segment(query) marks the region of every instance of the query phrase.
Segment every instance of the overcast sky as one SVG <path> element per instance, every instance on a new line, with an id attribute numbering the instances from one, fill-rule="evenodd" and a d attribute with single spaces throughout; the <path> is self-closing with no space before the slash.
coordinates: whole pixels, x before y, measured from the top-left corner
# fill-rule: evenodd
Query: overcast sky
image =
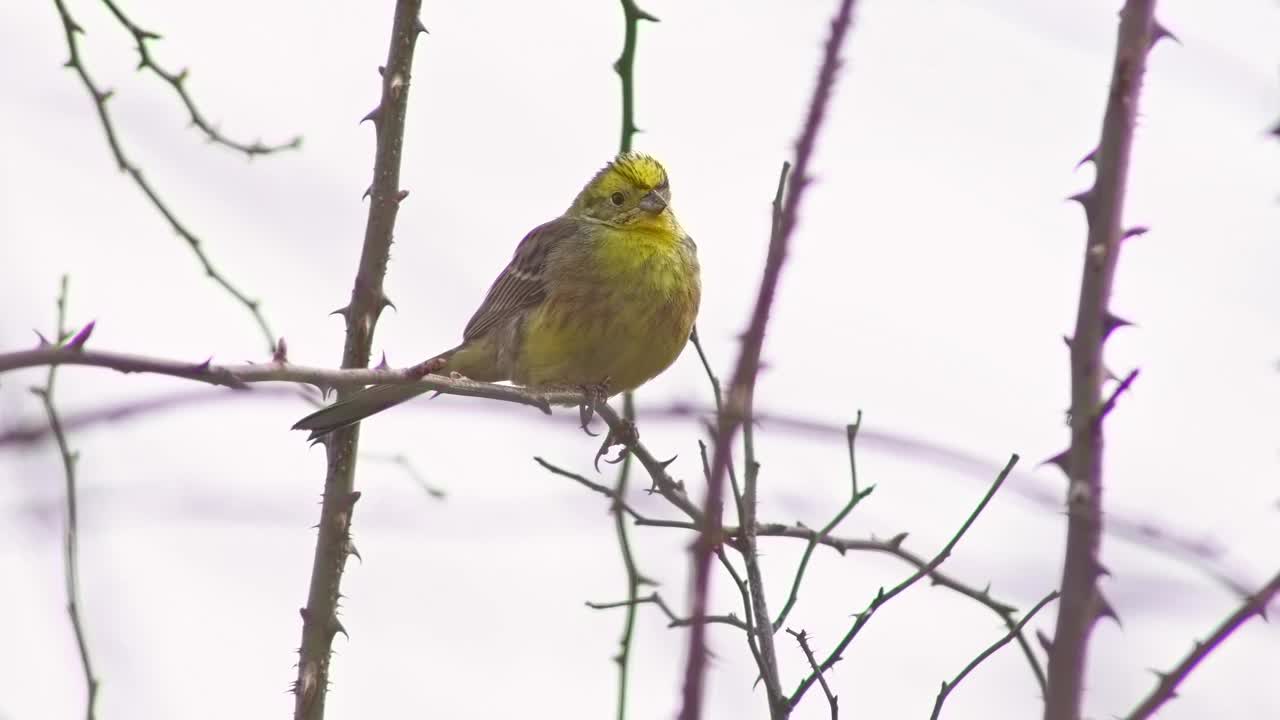
<path id="1" fill-rule="evenodd" d="M 1035 466 L 1067 443 L 1068 359 L 1061 338 L 1073 325 L 1085 226 L 1079 207 L 1062 199 L 1089 186 L 1092 168 L 1072 169 L 1096 142 L 1107 90 L 1118 2 L 865 0 L 860 7 L 767 341 L 757 403 L 763 411 L 839 427 L 864 411 L 859 477 L 877 490 L 842 526 L 844 536 L 909 532 L 908 548 L 932 556 L 962 521 L 1011 452 L 1024 462 L 944 567 L 1024 610 L 1058 584 L 1065 529 L 1062 515 L 1025 497 L 1062 494 L 1061 475 Z M 1221 548 L 1216 564 L 1253 585 L 1276 573 L 1280 326 L 1280 144 L 1264 135 L 1280 116 L 1280 12 L 1272 0 L 1161 1 L 1158 15 L 1183 41 L 1155 49 L 1144 90 L 1125 221 L 1152 229 L 1123 247 L 1112 309 L 1139 325 L 1116 333 L 1106 351 L 1113 369 L 1143 373 L 1108 420 L 1107 509 Z M 605 501 L 533 464 L 534 455 L 610 483 L 589 466 L 597 441 L 527 409 L 445 397 L 400 408 L 365 424 L 363 450 L 406 454 L 449 499 L 432 501 L 394 464 L 362 461 L 354 537 L 364 559 L 349 565 L 329 703 L 331 717 L 603 717 L 613 714 L 621 611 L 588 611 L 583 602 L 621 600 L 626 586 Z M 103 682 L 99 718 L 286 717 L 325 459 L 288 428 L 307 406 L 279 395 L 215 400 L 73 434 L 82 488 L 81 588 L 94 662 Z M 305 136 L 301 151 L 247 162 L 189 129 L 177 98 L 151 75 L 135 73 L 131 37 L 93 0 L 67 0 L 87 32 L 82 51 L 110 100 L 123 145 L 229 277 L 256 298 L 297 363 L 336 365 L 345 329 L 329 311 L 346 303 L 362 238 L 374 134 L 357 120 L 376 104 L 392 3 L 124 2 L 138 23 L 165 36 L 154 51 L 169 68 L 191 67 L 190 92 L 227 134 L 250 140 Z M 558 214 L 617 146 L 621 10 L 610 0 L 427 4 L 415 65 L 402 176 L 405 189 L 386 286 L 398 309 L 382 316 L 374 347 L 402 366 L 449 347 L 524 232 Z M 53 3 L 13 3 L 3 11 L 0 57 L 7 106 L 0 122 L 0 349 L 26 348 L 52 326 L 59 275 L 70 273 L 72 322 L 98 321 L 93 346 L 187 359 L 265 360 L 265 342 L 246 311 L 205 278 L 192 254 L 113 164 L 90 100 L 72 72 Z M 700 330 L 715 365 L 727 373 L 758 284 L 776 175 L 798 128 L 834 2 L 645 0 L 661 23 L 642 26 L 637 61 L 637 146 L 667 164 L 679 218 L 697 241 L 705 274 Z M 81 718 L 82 678 L 66 613 L 61 564 L 62 470 L 55 447 L 0 448 L 0 606 L 9 620 L 0 650 L 0 719 Z M 1094 639 L 1085 710 L 1094 718 L 1126 713 L 1166 669 L 1234 607 L 1236 599 L 1204 574 L 1142 547 L 1107 538 L 1104 589 L 1124 624 L 1101 623 Z M 927 717 L 939 685 L 1004 631 L 990 611 L 945 589 L 920 584 L 879 612 L 831 675 L 846 712 L 877 718 Z M 822 525 L 849 492 L 844 436 L 765 422 L 758 433 L 764 520 Z M 1280 716 L 1275 626 L 1249 624 L 1194 675 L 1161 718 Z M 789 627 L 807 629 L 822 654 L 882 587 L 910 572 L 888 558 L 818 552 Z M 701 496 L 696 421 L 644 415 L 675 401 L 707 403 L 707 382 L 692 350 L 639 394 L 644 442 Z M 674 716 L 687 637 L 646 606 L 634 641 L 632 718 Z M 1032 718 L 1041 701 L 1024 659 L 1011 647 L 986 662 L 947 701 L 949 718 Z M 763 691 L 737 631 L 713 628 L 709 717 L 766 718 Z M 175 380 L 76 368 L 60 372 L 59 405 L 66 413 L 197 388 Z M 633 533 L 640 565 L 677 609 L 685 607 L 688 535 L 649 529 Z M 40 421 L 36 371 L 0 382 L 0 426 Z M 802 543 L 765 541 L 763 567 L 773 607 L 781 607 Z M 806 664 L 789 636 L 779 635 L 784 689 L 794 688 Z M 735 610 L 732 589 L 716 578 L 714 612 Z M 794 717 L 826 718 L 826 703 L 815 692 Z M 640 492 L 634 501 L 652 515 L 674 512 Z M 1053 607 L 1031 624 L 1051 632 Z"/>

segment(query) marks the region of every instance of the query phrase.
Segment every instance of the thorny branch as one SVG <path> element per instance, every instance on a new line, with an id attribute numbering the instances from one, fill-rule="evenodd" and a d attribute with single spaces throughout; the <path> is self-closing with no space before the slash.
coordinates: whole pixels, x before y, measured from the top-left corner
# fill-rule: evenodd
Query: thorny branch
<path id="1" fill-rule="evenodd" d="M 1064 459 L 1069 482 L 1067 496 L 1068 529 L 1058 616 L 1049 658 L 1045 720 L 1080 720 L 1084 678 L 1090 636 L 1097 619 L 1109 611 L 1097 585 L 1104 571 L 1100 558 L 1103 517 L 1102 497 L 1103 433 L 1099 417 L 1110 408 L 1102 400 L 1102 387 L 1107 375 L 1102 350 L 1110 332 L 1121 325 L 1108 308 L 1124 232 L 1121 223 L 1139 94 L 1149 51 L 1160 37 L 1167 34 L 1154 19 L 1155 0 L 1127 0 L 1121 13 L 1109 95 L 1097 148 L 1087 156 L 1097 168 L 1094 186 L 1074 197 L 1083 205 L 1088 226 L 1075 331 L 1069 343 L 1071 359 L 1071 444 Z M 1132 373 L 1122 387 L 1137 375 Z"/>
<path id="2" fill-rule="evenodd" d="M 1266 619 L 1267 607 L 1280 592 L 1280 573 L 1276 573 L 1268 583 L 1248 598 L 1212 632 L 1205 641 L 1197 641 L 1192 650 L 1172 669 L 1165 673 L 1157 673 L 1158 681 L 1156 686 L 1146 698 L 1127 716 L 1128 720 L 1142 720 L 1154 716 L 1161 706 L 1175 697 L 1177 688 L 1203 660 L 1213 652 L 1242 625 L 1255 615 Z"/>
<path id="3" fill-rule="evenodd" d="M 366 368 L 369 362 L 373 334 L 380 312 L 391 303 L 382 289 L 399 205 L 408 193 L 400 188 L 399 179 L 413 55 L 418 35 L 424 29 L 419 19 L 421 0 L 396 0 L 386 65 L 381 69 L 382 87 L 378 107 L 367 116 L 375 126 L 376 148 L 365 236 L 349 304 L 339 311 L 346 322 L 346 336 L 342 358 L 342 368 Z M 325 438 L 327 465 L 319 528 L 306 607 L 301 610 L 303 625 L 295 693 L 295 720 L 321 720 L 328 688 L 332 641 L 337 632 L 346 632 L 337 616 L 340 584 L 347 557 L 355 552 L 350 533 L 353 508 L 361 493 L 353 489 L 359 432 L 359 425 L 340 429 Z M 339 390 L 339 399 L 352 393 L 349 388 Z"/>
<path id="4" fill-rule="evenodd" d="M 71 450 L 54 402 L 54 395 L 57 366 L 49 366 L 44 387 L 34 387 L 31 391 L 41 399 L 61 457 L 65 478 L 66 506 L 66 530 L 64 540 L 64 572 L 67 601 L 66 609 L 72 626 L 87 690 L 85 720 L 94 720 L 96 713 L 96 702 L 100 683 L 92 668 L 80 596 L 79 573 L 78 497 L 76 467 L 79 454 Z M 64 275 L 61 279 L 60 290 L 57 302 L 57 325 L 53 345 L 65 345 L 74 351 L 79 335 L 72 338 L 66 328 L 66 312 L 68 293 L 68 278 Z"/>
<path id="5" fill-rule="evenodd" d="M 797 142 L 793 180 L 786 188 L 785 202 L 776 201 L 767 259 L 751 320 L 743 339 L 743 347 L 730 382 L 726 411 L 718 424 L 705 506 L 707 521 L 695 546 L 692 578 L 692 617 L 703 617 L 707 612 L 711 557 L 720 540 L 717 536 L 721 522 L 724 481 L 737 432 L 745 420 L 757 373 L 769 316 L 789 243 L 809 179 L 809 164 L 834 86 L 844 40 L 852 23 L 854 0 L 841 0 L 831 23 L 831 28 L 801 133 Z M 707 658 L 704 626 L 695 625 L 691 633 L 683 691 L 681 720 L 700 720 Z M 779 182 L 779 200 L 785 186 L 788 165 L 784 166 Z M 776 716 L 781 710 L 771 699 L 771 714 Z M 759 620 L 768 624 L 768 616 Z"/>
<path id="6" fill-rule="evenodd" d="M 812 672 L 816 675 L 821 687 L 828 702 L 831 720 L 837 720 L 839 712 L 838 703 L 838 698 L 832 691 L 824 674 L 817 661 L 816 657 L 811 648 L 808 641 L 808 634 L 804 631 L 794 631 L 788 628 L 786 632 L 794 636 L 809 664 Z"/>
<path id="7" fill-rule="evenodd" d="M 85 32 L 69 13 L 64 0 L 54 0 L 62 25 L 69 54 L 66 66 L 74 70 L 90 95 L 113 157 L 120 171 L 125 172 L 176 232 L 191 248 L 206 275 L 229 294 L 251 314 L 269 347 L 275 347 L 276 339 L 261 310 L 260 301 L 249 296 L 235 285 L 215 266 L 205 250 L 203 241 L 181 221 L 142 172 L 126 155 L 108 108 L 113 91 L 102 88 L 93 80 L 81 55 L 77 36 Z M 204 118 L 185 88 L 186 70 L 175 73 L 166 70 L 155 62 L 150 54 L 147 42 L 160 38 L 158 34 L 142 29 L 123 13 L 115 1 L 104 0 L 105 4 L 121 24 L 133 35 L 140 58 L 138 68 L 150 70 L 172 87 L 190 114 L 192 124 L 198 127 L 213 142 L 242 152 L 251 157 L 298 146 L 301 141 L 299 137 L 281 145 L 265 145 L 259 142 L 248 144 L 232 140 L 223 135 Z"/>

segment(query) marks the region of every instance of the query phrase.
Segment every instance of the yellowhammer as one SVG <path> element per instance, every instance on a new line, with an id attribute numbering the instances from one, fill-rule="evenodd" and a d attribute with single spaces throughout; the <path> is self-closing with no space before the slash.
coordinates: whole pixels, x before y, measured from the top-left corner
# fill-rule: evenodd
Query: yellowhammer
<path id="1" fill-rule="evenodd" d="M 485 382 L 508 381 L 531 387 L 580 386 L 607 395 L 634 389 L 665 370 L 679 356 L 691 333 L 700 302 L 701 286 L 694 242 L 679 225 L 670 207 L 670 189 L 666 171 L 655 159 L 640 153 L 623 153 L 598 172 L 581 191 L 565 214 L 532 230 L 524 238 L 464 330 L 462 343 L 438 356 L 434 369 Z M 313 438 L 353 423 L 427 391 L 420 387 L 401 385 L 376 385 L 303 418 L 293 428 L 311 430 Z"/>

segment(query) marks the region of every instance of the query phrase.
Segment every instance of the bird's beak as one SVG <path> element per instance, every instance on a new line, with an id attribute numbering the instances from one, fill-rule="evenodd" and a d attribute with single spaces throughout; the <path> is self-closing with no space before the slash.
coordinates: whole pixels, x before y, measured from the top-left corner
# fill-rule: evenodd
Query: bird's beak
<path id="1" fill-rule="evenodd" d="M 638 205 L 642 210 L 655 215 L 661 213 L 667 206 L 667 201 L 656 191 L 651 191 L 640 200 Z"/>

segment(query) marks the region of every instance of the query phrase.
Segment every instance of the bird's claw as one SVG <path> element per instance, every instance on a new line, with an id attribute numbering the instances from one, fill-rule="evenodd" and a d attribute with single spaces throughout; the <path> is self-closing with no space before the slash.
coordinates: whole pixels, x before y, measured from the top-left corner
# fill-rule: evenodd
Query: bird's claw
<path id="1" fill-rule="evenodd" d="M 597 437 L 599 433 L 594 433 L 589 429 L 589 425 L 595 414 L 596 405 L 606 402 L 609 396 L 608 388 L 609 378 L 605 378 L 603 382 L 597 384 L 580 386 L 583 393 L 585 401 L 579 408 L 580 420 L 580 427 L 586 434 L 592 437 Z"/>
<path id="2" fill-rule="evenodd" d="M 629 452 L 639 441 L 638 429 L 633 421 L 623 418 L 617 432 L 611 428 L 597 452 L 593 464 L 597 472 L 599 472 L 598 464 L 601 458 L 606 456 L 611 448 L 615 446 L 623 446 L 617 457 L 611 460 L 606 458 L 605 462 L 611 464 L 617 464 L 623 461 Z"/>

